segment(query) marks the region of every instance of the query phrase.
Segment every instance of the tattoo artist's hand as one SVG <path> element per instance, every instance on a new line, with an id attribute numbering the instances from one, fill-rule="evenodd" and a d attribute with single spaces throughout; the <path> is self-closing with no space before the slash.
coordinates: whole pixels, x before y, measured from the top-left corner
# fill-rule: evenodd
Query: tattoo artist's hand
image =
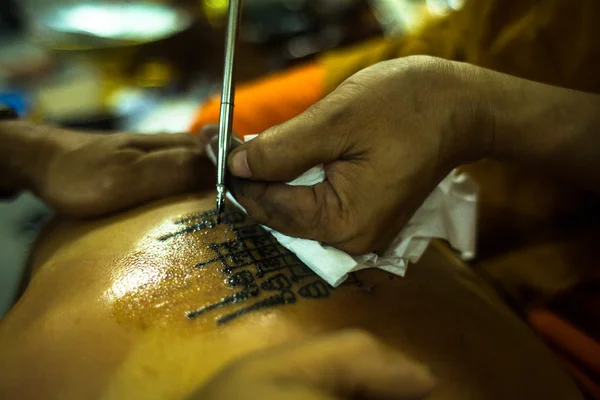
<path id="1" fill-rule="evenodd" d="M 408 57 L 378 64 L 362 71 L 350 78 L 324 99 L 296 118 L 264 132 L 257 138 L 233 151 L 228 160 L 231 174 L 244 179 L 234 179 L 232 185 L 235 196 L 254 219 L 288 235 L 318 240 L 352 253 L 364 253 L 379 249 L 391 241 L 439 182 L 457 165 L 482 157 L 490 148 L 493 135 L 493 119 L 482 94 L 489 72 L 469 65 L 427 57 Z M 294 187 L 283 184 L 319 164 L 324 164 L 326 181 L 311 187 Z"/>
<path id="2" fill-rule="evenodd" d="M 369 335 L 358 331 L 348 331 L 329 336 L 283 347 L 265 350 L 248 356 L 228 366 L 219 373 L 190 399 L 215 400 L 256 400 L 294 400 L 377 399 L 425 399 L 435 386 L 434 380 L 426 370 L 396 351 L 385 346 Z"/>
<path id="3" fill-rule="evenodd" d="M 210 187 L 214 169 L 204 154 L 204 148 L 206 141 L 188 134 L 167 134 L 147 135 L 122 133 L 112 134 L 98 134 L 77 132 L 44 126 L 45 132 L 39 132 L 52 138 L 53 147 L 52 156 L 34 181 L 34 192 L 60 213 L 81 217 L 95 216 L 116 211 L 151 200 L 196 189 Z M 208 175 L 204 171 L 211 171 Z"/>

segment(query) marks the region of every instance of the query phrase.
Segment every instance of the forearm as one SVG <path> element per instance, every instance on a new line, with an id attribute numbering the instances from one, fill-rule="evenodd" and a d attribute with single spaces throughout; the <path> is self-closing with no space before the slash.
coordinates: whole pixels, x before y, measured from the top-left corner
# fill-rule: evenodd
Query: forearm
<path id="1" fill-rule="evenodd" d="M 501 75 L 491 106 L 494 111 L 495 124 L 493 145 L 490 156 L 497 159 L 529 166 L 544 172 L 562 177 L 596 191 L 600 191 L 600 96 L 551 86 Z"/>
<path id="2" fill-rule="evenodd" d="M 51 140 L 43 131 L 43 127 L 22 121 L 0 121 L 0 192 L 12 193 L 24 190 L 33 190 L 41 178 L 54 152 L 54 147 Z"/>

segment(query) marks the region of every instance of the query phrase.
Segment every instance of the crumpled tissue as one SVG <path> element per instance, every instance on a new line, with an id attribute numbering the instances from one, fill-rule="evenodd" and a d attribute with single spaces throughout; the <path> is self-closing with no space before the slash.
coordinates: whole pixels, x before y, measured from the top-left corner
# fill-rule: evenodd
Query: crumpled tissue
<path id="1" fill-rule="evenodd" d="M 453 248 L 460 252 L 464 260 L 472 259 L 475 255 L 477 219 L 478 187 L 467 174 L 454 170 L 444 179 L 439 184 L 427 198 L 390 245 L 380 256 L 374 253 L 357 256 L 350 255 L 345 252 L 325 244 L 312 240 L 291 237 L 265 226 L 280 244 L 292 252 L 313 271 L 333 287 L 340 285 L 347 278 L 349 273 L 368 268 L 377 268 L 399 276 L 404 276 L 409 263 L 416 263 L 426 250 L 431 239 L 436 238 L 447 240 Z M 298 186 L 310 186 L 324 181 L 326 177 L 322 165 L 318 165 L 287 184 Z M 209 144 L 206 151 L 210 159 L 216 164 L 216 155 Z M 238 203 L 229 191 L 227 196 L 230 201 L 245 212 L 244 208 Z M 254 136 L 244 138 L 250 140 Z"/>

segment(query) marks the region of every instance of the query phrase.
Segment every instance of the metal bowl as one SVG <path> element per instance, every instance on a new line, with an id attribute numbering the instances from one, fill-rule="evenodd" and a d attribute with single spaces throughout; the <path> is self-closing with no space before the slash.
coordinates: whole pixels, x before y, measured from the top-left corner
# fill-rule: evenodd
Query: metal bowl
<path id="1" fill-rule="evenodd" d="M 38 36 L 51 43 L 51 47 L 61 50 L 78 50 L 117 47 L 136 45 L 161 40 L 183 31 L 191 25 L 192 19 L 190 15 L 184 11 L 167 5 L 136 2 L 117 3 L 99 2 L 86 2 L 66 5 L 58 5 L 43 12 L 38 19 L 38 26 L 43 32 L 39 32 Z"/>

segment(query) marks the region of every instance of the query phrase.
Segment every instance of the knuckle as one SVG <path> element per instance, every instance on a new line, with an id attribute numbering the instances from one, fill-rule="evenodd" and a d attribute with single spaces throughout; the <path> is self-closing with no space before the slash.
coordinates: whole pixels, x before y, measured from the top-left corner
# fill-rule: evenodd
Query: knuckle
<path id="1" fill-rule="evenodd" d="M 248 143 L 247 152 L 247 161 L 253 176 L 261 178 L 267 167 L 268 163 L 268 157 L 270 152 L 277 151 L 274 147 L 275 143 L 274 137 L 272 132 L 274 132 L 275 128 L 272 130 L 262 134 L 255 139 Z"/>
<path id="2" fill-rule="evenodd" d="M 368 80 L 363 76 L 359 73 L 349 78 L 340 85 L 338 92 L 333 92 L 339 97 L 338 101 L 341 100 L 352 100 L 357 97 L 362 97 L 362 95 L 369 91 L 369 87 Z M 331 97 L 335 99 L 335 95 Z"/>
<path id="3" fill-rule="evenodd" d="M 248 214 L 252 220 L 261 225 L 268 225 L 269 221 L 267 214 L 263 212 L 260 208 L 252 207 L 246 207 Z"/>
<path id="4" fill-rule="evenodd" d="M 330 240 L 330 233 L 328 228 L 330 225 L 330 214 L 322 193 L 321 185 L 316 185 L 311 188 L 313 196 L 306 199 L 302 204 L 302 209 L 297 213 L 308 217 L 303 218 L 306 222 L 306 228 L 309 235 L 322 241 L 326 241 Z"/>
<path id="5" fill-rule="evenodd" d="M 98 188 L 101 193 L 111 193 L 117 190 L 122 180 L 118 179 L 115 174 L 109 173 L 99 174 L 99 188 Z"/>
<path id="6" fill-rule="evenodd" d="M 400 70 L 404 73 L 408 72 L 409 73 L 413 72 L 422 74 L 423 72 L 436 71 L 441 66 L 445 65 L 447 62 L 440 58 L 428 55 L 412 55 L 396 60 L 389 60 L 378 64 L 381 68 L 385 68 L 393 70 Z"/>
<path id="7" fill-rule="evenodd" d="M 448 85 L 446 80 L 452 73 L 454 64 L 446 60 L 430 56 L 412 56 L 406 60 L 407 63 L 403 66 L 402 71 L 406 81 L 411 82 L 415 82 L 415 87 L 424 92 L 433 90 L 442 82 Z"/>
<path id="8" fill-rule="evenodd" d="M 138 173 L 145 168 L 143 164 L 139 162 L 144 153 L 137 150 L 127 149 L 129 150 L 117 150 L 112 154 L 107 156 L 106 163 L 116 170 L 121 168 L 121 172 L 127 173 L 128 171 L 122 169 L 127 169 L 131 168 L 130 172 Z"/>
<path id="9" fill-rule="evenodd" d="M 201 144 L 201 140 L 197 136 L 189 134 L 190 133 L 178 133 L 174 134 L 166 134 L 173 138 L 174 141 L 182 145 L 187 147 L 200 145 Z"/>
<path id="10" fill-rule="evenodd" d="M 333 95 L 331 95 L 310 106 L 300 117 L 304 119 L 310 121 L 317 121 L 321 123 L 325 123 L 329 122 L 331 117 L 336 111 L 332 106 L 331 108 L 328 99 Z"/>
<path id="11" fill-rule="evenodd" d="M 297 224 L 305 230 L 306 235 L 310 238 L 324 242 L 329 242 L 336 238 L 331 236 L 335 229 L 331 229 L 332 225 L 335 225 L 335 218 L 333 218 L 333 211 L 327 199 L 327 190 L 329 189 L 326 183 L 319 183 L 309 188 L 305 195 L 291 200 L 295 202 L 295 206 L 292 212 L 295 217 Z"/>
<path id="12" fill-rule="evenodd" d="M 271 213 L 272 203 L 267 197 L 267 186 L 263 184 L 248 184 L 242 196 L 240 196 L 239 200 L 246 209 L 249 215 L 253 220 L 262 225 L 268 224 L 272 217 Z"/>
<path id="13" fill-rule="evenodd" d="M 354 114 L 355 104 L 357 97 L 360 93 L 352 84 L 346 82 L 328 96 L 308 109 L 308 113 L 307 117 L 319 121 L 324 122 L 326 126 L 335 127 L 342 123 L 347 123 Z"/>
<path id="14" fill-rule="evenodd" d="M 126 147 L 130 146 L 133 142 L 134 137 L 132 135 L 124 133 L 115 133 L 107 137 L 107 141 L 106 139 L 105 143 L 109 143 L 116 148 Z"/>
<path id="15" fill-rule="evenodd" d="M 406 62 L 410 64 L 416 65 L 429 66 L 437 64 L 444 61 L 441 58 L 429 55 L 412 55 L 405 58 Z"/>
<path id="16" fill-rule="evenodd" d="M 340 87 L 328 96 L 312 106 L 300 117 L 304 119 L 303 125 L 311 128 L 312 132 L 319 138 L 309 138 L 309 140 L 323 140 L 323 150 L 330 154 L 330 156 L 335 156 L 346 153 L 352 146 L 363 123 L 361 118 L 356 117 L 364 113 L 362 107 L 356 101 L 358 97 L 353 92 Z"/>

